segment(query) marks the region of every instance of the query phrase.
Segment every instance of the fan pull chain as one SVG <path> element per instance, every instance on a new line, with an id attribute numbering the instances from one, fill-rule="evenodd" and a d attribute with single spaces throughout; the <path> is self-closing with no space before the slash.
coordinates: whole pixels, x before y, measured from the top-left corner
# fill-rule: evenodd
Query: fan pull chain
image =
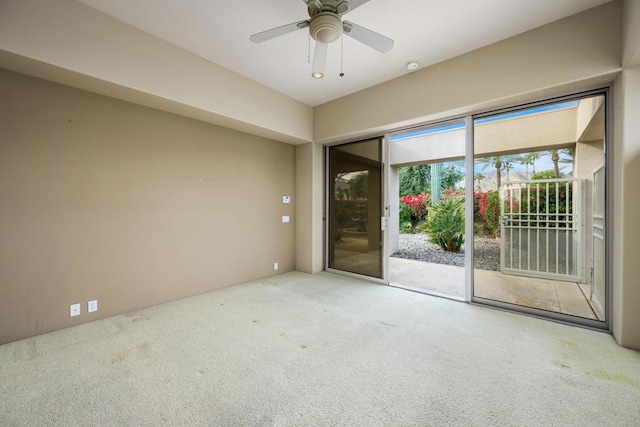
<path id="1" fill-rule="evenodd" d="M 340 71 L 341 71 L 339 75 L 340 77 L 344 77 L 343 67 L 344 59 L 344 37 L 342 34 L 341 39 L 341 64 Z"/>

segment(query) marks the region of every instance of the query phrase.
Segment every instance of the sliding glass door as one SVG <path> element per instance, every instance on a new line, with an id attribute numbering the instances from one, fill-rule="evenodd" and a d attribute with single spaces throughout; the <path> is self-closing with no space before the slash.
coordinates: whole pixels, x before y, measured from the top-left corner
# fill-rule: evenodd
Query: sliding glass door
<path id="1" fill-rule="evenodd" d="M 606 230 L 605 223 L 605 139 L 606 96 L 602 92 L 474 118 L 474 161 L 476 213 L 474 220 L 474 301 L 561 319 L 596 324 L 606 320 L 607 294 L 605 287 Z"/>
<path id="2" fill-rule="evenodd" d="M 609 233 L 607 193 L 607 90 L 599 90 L 494 112 L 467 116 L 396 132 L 385 139 L 378 138 L 328 147 L 326 151 L 327 167 L 326 269 L 370 277 L 406 289 L 503 308 L 604 329 L 609 327 L 610 293 L 607 288 Z"/>
<path id="3" fill-rule="evenodd" d="M 329 147 L 327 151 L 328 168 L 327 197 L 327 268 L 366 276 L 378 279 L 384 279 L 384 237 L 382 229 L 384 213 L 382 137 L 368 140 Z"/>

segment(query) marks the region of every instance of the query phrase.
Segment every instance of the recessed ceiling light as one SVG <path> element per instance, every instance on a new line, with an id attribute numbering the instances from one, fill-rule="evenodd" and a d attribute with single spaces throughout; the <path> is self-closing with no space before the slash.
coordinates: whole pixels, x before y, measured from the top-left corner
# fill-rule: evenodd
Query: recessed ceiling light
<path id="1" fill-rule="evenodd" d="M 409 61 L 406 66 L 408 70 L 412 71 L 418 69 L 419 65 L 420 64 L 416 61 Z"/>
<path id="2" fill-rule="evenodd" d="M 319 79 L 324 77 L 324 73 L 320 72 L 315 72 L 317 73 L 312 73 L 312 77 L 314 78 Z"/>

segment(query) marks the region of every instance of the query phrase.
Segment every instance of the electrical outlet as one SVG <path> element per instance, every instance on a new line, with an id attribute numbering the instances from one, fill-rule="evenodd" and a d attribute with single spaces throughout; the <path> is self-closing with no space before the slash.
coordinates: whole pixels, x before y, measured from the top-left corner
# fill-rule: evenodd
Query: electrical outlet
<path id="1" fill-rule="evenodd" d="M 98 309 L 98 304 L 97 300 L 91 300 L 93 301 L 88 301 L 87 308 L 88 313 L 96 312 Z"/>
<path id="2" fill-rule="evenodd" d="M 274 270 L 278 270 L 279 266 L 277 262 L 275 262 L 274 265 Z"/>
<path id="3" fill-rule="evenodd" d="M 81 313 L 81 306 L 78 302 L 77 304 L 74 304 L 70 305 L 70 317 L 72 317 L 79 316 Z"/>
<path id="4" fill-rule="evenodd" d="M 290 221 L 290 217 L 286 215 L 284 216 L 282 216 L 282 222 L 285 223 L 289 223 Z"/>

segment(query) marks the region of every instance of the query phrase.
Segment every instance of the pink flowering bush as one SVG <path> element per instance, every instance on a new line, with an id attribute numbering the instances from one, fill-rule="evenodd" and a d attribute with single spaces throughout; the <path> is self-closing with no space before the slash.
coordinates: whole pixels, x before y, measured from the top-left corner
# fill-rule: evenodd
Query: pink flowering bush
<path id="1" fill-rule="evenodd" d="M 401 209 L 403 205 L 407 207 L 410 214 L 410 218 L 411 226 L 414 227 L 418 224 L 426 219 L 428 211 L 430 198 L 428 194 L 422 193 L 418 195 L 413 195 L 411 194 L 406 196 L 400 197 Z"/>
<path id="2" fill-rule="evenodd" d="M 495 236 L 499 235 L 500 227 L 500 206 L 499 193 L 494 191 L 490 191 L 486 192 L 474 192 L 474 220 L 476 227 L 482 234 L 486 233 Z"/>

